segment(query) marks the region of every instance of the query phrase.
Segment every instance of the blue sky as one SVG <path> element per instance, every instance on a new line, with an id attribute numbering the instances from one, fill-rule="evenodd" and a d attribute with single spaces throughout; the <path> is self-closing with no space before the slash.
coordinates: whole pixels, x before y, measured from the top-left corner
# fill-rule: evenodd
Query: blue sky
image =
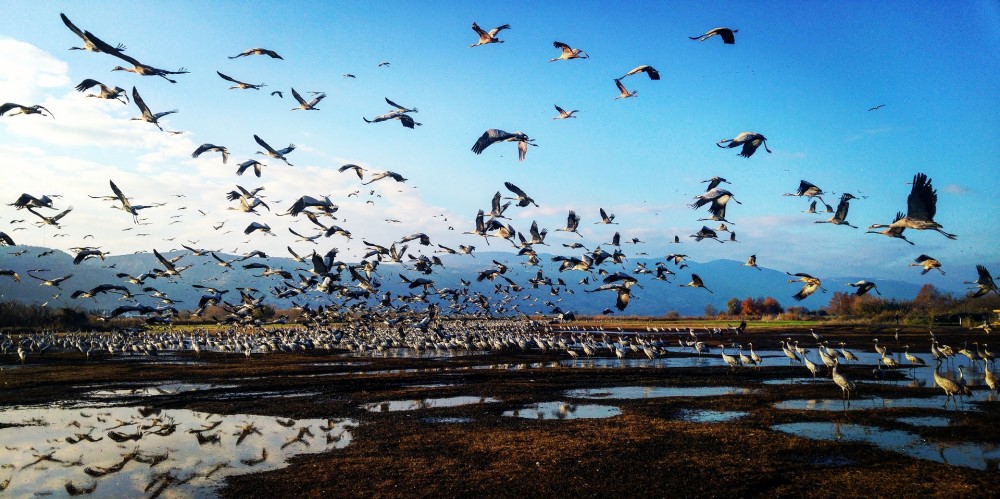
<path id="1" fill-rule="evenodd" d="M 387 244 L 413 232 L 427 232 L 435 243 L 486 245 L 469 235 L 475 215 L 508 180 L 530 193 L 542 206 L 509 210 L 514 227 L 525 232 L 533 219 L 551 230 L 563 226 L 569 208 L 580 213 L 587 247 L 608 241 L 615 231 L 646 242 L 626 250 L 657 256 L 680 249 L 697 261 L 742 260 L 755 253 L 761 266 L 822 276 L 850 274 L 920 280 L 906 264 L 923 252 L 941 260 L 950 274 L 934 278 L 938 284 L 975 279 L 975 263 L 998 264 L 1000 229 L 991 216 L 999 174 L 1000 10 L 995 2 L 853 2 L 833 4 L 773 2 L 636 2 L 611 6 L 605 2 L 479 3 L 284 2 L 279 4 L 232 2 L 11 2 L 6 4 L 0 51 L 9 55 L 0 71 L 0 101 L 46 105 L 57 117 L 17 116 L 0 118 L 0 159 L 8 167 L 2 195 L 11 203 L 20 193 L 61 194 L 57 207 L 75 206 L 57 240 L 51 228 L 11 231 L 10 220 L 32 216 L 4 206 L 1 227 L 20 243 L 64 248 L 96 242 L 116 253 L 174 248 L 186 239 L 201 247 L 246 251 L 256 248 L 283 255 L 286 244 L 308 252 L 286 229 L 308 232 L 307 222 L 274 216 L 300 195 L 329 195 L 341 207 L 339 224 L 355 233 L 354 241 L 323 238 L 319 251 L 338 245 L 347 259 L 361 257 L 361 239 Z M 905 211 L 910 179 L 919 171 L 929 174 L 939 194 L 937 221 L 959 238 L 952 242 L 933 232 L 907 233 L 916 246 L 863 232 L 869 224 L 890 222 L 896 211 Z M 741 244 L 691 240 L 707 213 L 686 207 L 705 185 L 699 182 L 718 174 L 741 203 L 727 212 Z M 155 67 L 191 70 L 173 83 L 109 70 L 120 62 L 109 55 L 67 50 L 81 41 L 60 22 L 59 13 L 110 43 L 124 43 L 132 56 Z M 140 92 L 153 111 L 181 110 L 163 121 L 182 135 L 167 135 L 138 120 L 136 106 L 85 98 L 71 88 L 86 77 Z M 812 223 L 829 217 L 805 214 L 806 200 L 781 196 L 796 189 L 801 178 L 832 192 L 868 196 L 852 202 L 848 220 L 862 229 Z M 130 217 L 86 196 L 110 194 L 110 178 L 138 203 L 167 202 L 167 207 L 148 210 L 147 236 L 135 237 Z M 262 179 L 235 176 L 235 164 L 255 156 L 255 132 L 276 147 L 297 143 L 288 166 L 269 160 Z M 225 192 L 237 185 L 265 188 L 273 212 L 260 217 L 226 210 Z M 513 144 L 494 144 L 478 157 L 469 149 L 486 128 L 523 131 L 537 141 L 520 164 Z M 766 134 L 773 155 L 760 150 L 748 160 L 713 144 L 744 131 Z M 400 185 L 384 180 L 367 187 L 335 169 L 346 162 L 401 173 L 410 180 Z M 395 122 L 367 124 L 361 120 L 389 111 L 383 97 L 420 110 L 413 117 L 424 125 L 409 131 Z M 638 75 L 623 80 L 639 97 L 617 101 L 613 79 L 644 63 L 659 69 L 660 82 Z M 290 89 L 327 92 L 319 111 L 291 111 Z M 507 23 L 502 43 L 474 48 L 473 20 L 486 29 Z M 716 37 L 701 43 L 687 39 L 719 25 L 739 29 L 733 46 Z M 189 153 L 204 142 L 228 146 L 233 156 L 226 166 L 213 153 L 193 160 Z M 585 50 L 591 59 L 546 62 L 557 55 L 554 39 Z M 267 83 L 263 90 L 230 90 L 216 70 L 250 83 Z M 284 61 L 263 57 L 227 58 L 253 46 L 277 50 Z M 269 223 L 279 237 L 241 234 L 250 221 Z M 580 238 L 553 232 L 548 252 L 573 254 L 559 246 Z M 618 226 L 594 225 L 600 206 L 617 215 Z M 576 119 L 554 120 L 553 104 L 580 111 Z M 226 219 L 231 235 L 211 228 Z M 677 234 L 686 244 L 666 244 Z"/>

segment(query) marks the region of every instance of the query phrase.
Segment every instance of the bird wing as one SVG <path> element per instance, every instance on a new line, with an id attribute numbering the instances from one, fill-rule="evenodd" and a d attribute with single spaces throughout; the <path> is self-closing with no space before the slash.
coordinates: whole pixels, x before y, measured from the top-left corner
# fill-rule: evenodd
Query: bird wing
<path id="1" fill-rule="evenodd" d="M 510 25 L 509 24 L 506 24 L 499 26 L 492 29 L 489 33 L 490 37 L 494 37 L 497 36 L 500 31 L 506 29 L 510 29 Z"/>
<path id="2" fill-rule="evenodd" d="M 84 80 L 74 88 L 78 91 L 83 92 L 87 90 L 96 85 L 103 85 L 96 80 L 88 78 Z"/>
<path id="3" fill-rule="evenodd" d="M 562 42 L 557 41 L 553 41 L 553 47 L 561 49 L 564 54 L 572 54 L 572 48 L 568 45 Z"/>
<path id="4" fill-rule="evenodd" d="M 144 66 L 139 61 L 123 53 L 119 48 L 113 47 L 88 31 L 85 31 L 83 36 L 84 40 L 88 40 L 102 52 L 103 52 L 123 60 L 134 66 Z"/>
<path id="5" fill-rule="evenodd" d="M 81 30 L 75 25 L 71 22 L 66 15 L 60 12 L 60 16 L 65 25 L 78 36 L 82 39 L 86 41 L 86 37 L 84 35 L 83 31 Z"/>
<path id="6" fill-rule="evenodd" d="M 254 140 L 262 147 L 266 149 L 269 153 L 276 154 L 275 150 L 259 137 L 258 135 L 254 134 Z"/>
<path id="7" fill-rule="evenodd" d="M 115 185 L 113 181 L 109 181 L 111 189 L 117 197 L 123 204 L 123 208 L 127 211 L 131 211 L 131 206 L 128 200 L 121 190 Z"/>
<path id="8" fill-rule="evenodd" d="M 715 31 L 720 35 L 723 40 L 725 44 L 734 44 L 735 40 L 734 33 L 739 30 L 733 30 L 726 28 L 717 28 Z"/>
<path id="9" fill-rule="evenodd" d="M 912 219 L 928 221 L 932 221 L 936 211 L 937 196 L 936 192 L 931 185 L 931 181 L 924 173 L 919 173 L 914 176 L 912 188 L 907 200 L 907 216 Z"/>
<path id="10" fill-rule="evenodd" d="M 225 80 L 238 84 L 242 84 L 244 82 L 241 82 L 222 73 L 218 71 L 217 72 L 218 75 Z"/>
<path id="11" fill-rule="evenodd" d="M 615 82 L 617 87 L 621 93 L 626 94 L 629 92 L 627 90 L 621 82 L 620 79 L 615 79 Z"/>
<path id="12" fill-rule="evenodd" d="M 407 111 L 407 108 L 406 108 L 395 103 L 389 99 L 385 97 L 385 101 L 391 106 L 396 108 L 401 111 Z"/>
<path id="13" fill-rule="evenodd" d="M 472 151 L 477 154 L 481 154 L 483 150 L 496 141 L 504 140 L 513 135 L 500 129 L 488 129 L 483 133 L 472 147 Z"/>
<path id="14" fill-rule="evenodd" d="M 294 98 L 298 101 L 300 105 L 307 105 L 306 101 L 302 98 L 300 94 L 293 88 L 292 87 L 291 91 Z"/>
<path id="15" fill-rule="evenodd" d="M 408 115 L 404 114 L 399 116 L 399 119 L 402 125 L 407 128 L 414 128 L 415 125 L 420 125 L 417 123 Z"/>
<path id="16" fill-rule="evenodd" d="M 473 22 L 472 27 L 472 28 L 479 36 L 481 40 L 488 40 L 490 36 L 487 32 L 480 28 L 476 22 Z"/>
<path id="17" fill-rule="evenodd" d="M 132 92 L 133 100 L 137 106 L 140 110 L 143 116 L 150 117 L 152 116 L 152 114 L 148 107 L 137 91 L 136 87 L 133 86 Z"/>
<path id="18" fill-rule="evenodd" d="M 154 248 L 153 252 L 155 257 L 165 266 L 169 269 L 174 269 L 174 265 L 169 260 L 164 257 Z"/>
<path id="19" fill-rule="evenodd" d="M 508 181 L 504 182 L 505 187 L 513 193 L 520 197 L 524 198 L 528 197 L 526 193 L 521 189 L 517 186 Z"/>

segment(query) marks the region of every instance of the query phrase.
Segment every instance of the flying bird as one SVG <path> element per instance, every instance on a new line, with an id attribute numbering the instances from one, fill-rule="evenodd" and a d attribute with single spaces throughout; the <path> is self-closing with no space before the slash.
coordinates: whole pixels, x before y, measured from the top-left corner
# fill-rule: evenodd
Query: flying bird
<path id="1" fill-rule="evenodd" d="M 886 105 L 884 104 L 879 104 L 879 105 L 869 108 L 868 111 L 874 111 L 880 109 Z"/>
<path id="2" fill-rule="evenodd" d="M 74 88 L 80 92 L 84 92 L 95 86 L 99 86 L 101 91 L 97 94 L 87 94 L 86 97 L 94 97 L 104 99 L 117 100 L 127 105 L 128 103 L 128 95 L 125 89 L 116 86 L 112 88 L 96 80 L 87 78 L 80 83 Z"/>
<path id="3" fill-rule="evenodd" d="M 692 279 L 689 283 L 678 285 L 681 287 L 690 287 L 703 288 L 710 292 L 710 293 L 714 294 L 715 293 L 705 286 L 702 279 L 696 274 L 692 274 Z"/>
<path id="4" fill-rule="evenodd" d="M 41 219 L 41 222 L 37 222 L 38 225 L 52 225 L 57 227 L 59 226 L 58 221 L 64 217 L 73 210 L 73 206 L 56 215 L 51 217 L 47 217 L 35 211 L 32 207 L 28 206 L 27 210 Z"/>
<path id="5" fill-rule="evenodd" d="M 234 59 L 247 56 L 254 55 L 266 55 L 272 58 L 283 59 L 279 54 L 272 50 L 261 48 L 254 48 L 243 51 L 239 54 L 235 56 L 230 56 L 229 59 Z"/>
<path id="6" fill-rule="evenodd" d="M 254 139 L 259 145 L 265 149 L 265 151 L 257 151 L 257 154 L 261 154 L 269 156 L 273 158 L 282 160 L 289 166 L 293 166 L 284 155 L 293 151 L 297 147 L 293 144 L 289 144 L 289 146 L 283 149 L 277 150 L 274 149 L 258 136 L 254 134 Z"/>
<path id="7" fill-rule="evenodd" d="M 251 167 L 253 167 L 255 176 L 260 178 L 262 173 L 262 166 L 267 166 L 254 159 L 250 159 L 238 165 L 236 173 L 241 176 L 245 171 Z"/>
<path id="8" fill-rule="evenodd" d="M 26 193 L 23 193 L 15 202 L 10 204 L 10 206 L 14 206 L 19 210 L 28 207 L 44 207 L 53 209 L 53 200 L 47 195 L 43 195 L 40 199 Z"/>
<path id="9" fill-rule="evenodd" d="M 875 283 L 865 280 L 861 280 L 853 283 L 847 283 L 847 285 L 857 288 L 855 294 L 858 296 L 862 296 L 866 295 L 869 291 L 874 290 L 877 294 L 881 294 L 878 290 Z"/>
<path id="10" fill-rule="evenodd" d="M 785 193 L 784 196 L 803 197 L 814 197 L 825 203 L 820 195 L 825 194 L 821 188 L 805 180 L 801 180 L 798 189 L 795 193 Z"/>
<path id="11" fill-rule="evenodd" d="M 506 24 L 493 28 L 488 32 L 481 29 L 477 23 L 473 21 L 472 25 L 472 29 L 478 34 L 479 38 L 478 42 L 470 45 L 470 48 L 491 43 L 504 43 L 504 41 L 496 38 L 500 31 L 506 29 L 510 29 L 510 25 Z"/>
<path id="12" fill-rule="evenodd" d="M 346 164 L 338 168 L 338 172 L 342 173 L 346 171 L 350 170 L 355 172 L 359 179 L 363 180 L 366 169 L 357 165 L 353 164 Z"/>
<path id="13" fill-rule="evenodd" d="M 229 87 L 229 89 L 251 89 L 258 90 L 262 87 L 267 85 L 263 84 L 252 84 L 240 81 L 233 78 L 218 71 L 216 72 L 221 78 L 234 84 L 233 86 Z"/>
<path id="14" fill-rule="evenodd" d="M 177 109 L 169 111 L 157 113 L 152 113 L 147 105 L 141 97 L 136 88 L 133 85 L 132 92 L 133 100 L 142 113 L 141 116 L 132 118 L 130 120 L 144 121 L 156 125 L 163 132 L 163 128 L 159 123 L 160 118 L 170 114 L 177 113 Z"/>
<path id="15" fill-rule="evenodd" d="M 326 94 L 321 92 L 317 94 L 313 99 L 307 102 L 293 87 L 291 90 L 293 97 L 300 105 L 291 109 L 292 110 L 320 110 L 315 107 L 320 101 L 326 97 Z"/>
<path id="16" fill-rule="evenodd" d="M 936 213 L 937 195 L 936 191 L 931 184 L 931 180 L 924 173 L 917 173 L 914 177 L 910 194 L 907 199 L 907 212 L 905 216 L 899 217 L 890 224 L 873 224 L 868 229 L 883 228 L 891 230 L 900 228 L 918 230 L 933 230 L 940 233 L 949 239 L 954 240 L 958 236 L 943 231 L 941 225 L 933 220 Z M 891 237 L 900 237 L 898 234 Z"/>
<path id="17" fill-rule="evenodd" d="M 518 157 L 519 161 L 523 161 L 527 152 L 528 145 L 537 146 L 534 142 L 534 139 L 530 139 L 527 135 L 519 131 L 511 133 L 496 129 L 489 129 L 483 133 L 472 147 L 472 151 L 477 155 L 482 153 L 486 148 L 494 143 L 501 142 L 518 142 Z"/>
<path id="18" fill-rule="evenodd" d="M 159 76 L 172 83 L 177 82 L 166 75 L 185 74 L 190 72 L 182 67 L 176 71 L 165 70 L 144 64 L 134 58 L 123 53 L 124 47 L 120 45 L 116 48 L 111 46 L 88 32 L 83 32 L 86 36 L 85 41 L 87 40 L 94 45 L 98 52 L 103 52 L 118 58 L 132 65 L 132 67 L 128 68 L 121 66 L 114 67 L 111 71 L 122 71 L 131 72 L 143 76 Z M 64 22 L 69 21 L 64 18 Z"/>
<path id="19" fill-rule="evenodd" d="M 387 178 L 389 178 L 398 182 L 404 182 L 408 180 L 401 175 L 395 172 L 390 171 L 386 171 L 376 174 L 374 174 L 369 181 L 361 183 L 363 185 L 367 185 L 380 180 Z"/>
<path id="20" fill-rule="evenodd" d="M 826 293 L 826 290 L 821 287 L 821 280 L 805 273 L 799 273 L 793 274 L 786 272 L 786 274 L 797 277 L 797 279 L 788 280 L 791 282 L 803 281 L 805 284 L 793 297 L 795 300 L 800 301 L 812 294 L 817 290 L 821 290 Z"/>
<path id="21" fill-rule="evenodd" d="M 922 254 L 915 259 L 914 263 L 910 263 L 909 266 L 920 266 L 924 268 L 920 275 L 923 275 L 934 269 L 938 270 L 943 276 L 945 273 L 941 268 L 941 263 L 936 259 L 925 254 Z"/>
<path id="22" fill-rule="evenodd" d="M 968 296 L 972 298 L 977 298 L 985 295 L 992 291 L 1000 295 L 1000 291 L 995 283 L 994 279 L 984 265 L 978 265 L 976 266 L 978 277 L 975 281 L 969 282 L 967 281 L 963 284 L 974 284 L 978 287 L 975 292 Z"/>
<path id="23" fill-rule="evenodd" d="M 619 91 L 619 96 L 615 97 L 613 100 L 632 98 L 637 96 L 637 90 L 630 92 L 626 89 L 626 87 L 622 84 L 620 79 L 616 79 L 614 80 Z"/>
<path id="24" fill-rule="evenodd" d="M 761 134 L 754 132 L 743 132 L 732 139 L 722 139 L 716 145 L 721 148 L 732 148 L 742 146 L 742 150 L 738 155 L 748 158 L 752 156 L 759 146 L 763 145 L 767 152 L 771 153 L 766 144 L 766 138 Z"/>
<path id="25" fill-rule="evenodd" d="M 229 152 L 227 148 L 223 146 L 219 146 L 209 143 L 205 143 L 200 146 L 192 153 L 192 157 L 195 158 L 199 157 L 204 152 L 210 151 L 221 152 L 223 163 L 227 162 L 229 156 Z M 241 175 L 242 171 L 247 168 L 240 165 L 241 170 L 238 170 L 237 174 Z"/>
<path id="26" fill-rule="evenodd" d="M 858 228 L 850 224 L 846 219 L 849 208 L 849 200 L 855 198 L 851 193 L 844 193 L 841 197 L 840 201 L 838 204 L 835 214 L 829 219 L 825 221 L 819 220 L 813 222 L 816 223 L 828 223 L 838 225 L 845 225 L 849 227 Z"/>
<path id="27" fill-rule="evenodd" d="M 553 120 L 572 118 L 576 118 L 575 114 L 580 111 L 576 110 L 567 111 L 555 104 L 555 108 L 559 114 L 559 116 L 553 118 Z"/>
<path id="28" fill-rule="evenodd" d="M 647 65 L 641 65 L 631 70 L 619 78 L 617 79 L 620 80 L 626 78 L 626 77 L 640 73 L 646 73 L 650 80 L 660 80 L 660 76 L 658 71 L 651 66 Z"/>
<path id="29" fill-rule="evenodd" d="M 504 184 L 507 189 L 513 193 L 517 197 L 507 197 L 503 199 L 511 199 L 517 201 L 517 206 L 521 207 L 525 207 L 530 204 L 538 207 L 537 203 L 521 189 L 517 186 L 506 180 Z"/>
<path id="30" fill-rule="evenodd" d="M 76 25 L 71 22 L 66 15 L 60 12 L 60 17 L 64 23 L 69 29 L 83 40 L 84 44 L 82 47 L 70 47 L 70 50 L 83 50 L 93 52 L 104 52 L 101 46 L 108 46 L 106 43 L 100 40 L 90 32 L 79 29 Z M 123 51 L 127 49 L 123 44 L 119 44 L 112 49 L 119 51 Z"/>
<path id="31" fill-rule="evenodd" d="M 18 111 L 10 114 L 7 116 L 12 116 L 20 114 L 26 114 L 24 115 L 35 114 L 46 115 L 54 119 L 54 115 L 46 108 L 40 105 L 25 106 L 20 104 L 8 102 L 0 106 L 0 116 L 6 115 L 7 112 L 16 108 Z"/>
<path id="32" fill-rule="evenodd" d="M 589 58 L 589 55 L 585 52 L 579 49 L 573 48 L 563 42 L 555 41 L 552 46 L 561 50 L 560 56 L 549 60 L 549 62 L 554 62 L 560 60 L 565 60 L 583 58 Z"/>
<path id="33" fill-rule="evenodd" d="M 700 241 L 704 239 L 713 239 L 718 242 L 723 243 L 718 237 L 716 232 L 704 225 L 697 233 L 689 236 L 695 238 L 696 241 Z"/>
<path id="34" fill-rule="evenodd" d="M 735 40 L 734 33 L 738 32 L 738 29 L 732 29 L 724 27 L 719 27 L 710 30 L 702 35 L 691 37 L 688 39 L 695 40 L 702 42 L 716 35 L 720 36 L 725 44 L 734 44 Z"/>
<path id="35" fill-rule="evenodd" d="M 582 238 L 584 236 L 577 231 L 581 218 L 580 216 L 576 214 L 574 210 L 569 210 L 568 214 L 567 219 L 566 227 L 562 228 L 554 229 L 557 231 L 562 231 L 575 233 Z"/>

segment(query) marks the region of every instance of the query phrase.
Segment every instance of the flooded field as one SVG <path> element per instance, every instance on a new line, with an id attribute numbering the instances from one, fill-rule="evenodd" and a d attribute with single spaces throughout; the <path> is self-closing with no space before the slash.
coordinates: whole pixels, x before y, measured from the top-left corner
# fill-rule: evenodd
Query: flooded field
<path id="1" fill-rule="evenodd" d="M 590 338 L 578 333 L 565 349 L 452 349 L 439 356 L 404 349 L 356 351 L 323 350 L 261 354 L 173 351 L 165 359 L 134 355 L 127 359 L 91 358 L 69 352 L 48 352 L 21 366 L 12 356 L 0 357 L 0 479 L 6 496 L 64 495 L 198 497 L 289 494 L 311 496 L 401 495 L 399 484 L 421 485 L 434 495 L 493 494 L 482 484 L 507 484 L 512 494 L 606 494 L 605 484 L 586 481 L 586 476 L 613 472 L 642 482 L 652 495 L 746 493 L 800 494 L 800 481 L 834 484 L 864 476 L 877 481 L 882 472 L 923 472 L 927 477 L 961 475 L 967 483 L 995 483 L 1000 441 L 997 396 L 985 384 L 985 364 L 957 354 L 943 361 L 937 373 L 965 383 L 969 393 L 948 400 L 934 380 L 935 364 L 929 352 L 910 351 L 931 366 L 886 368 L 882 356 L 866 349 L 872 338 L 844 333 L 856 360 L 839 359 L 838 371 L 855 383 L 848 402 L 814 349 L 804 355 L 817 365 L 815 378 L 803 360 L 791 360 L 778 346 L 779 337 L 754 336 L 760 362 L 730 366 L 716 345 L 725 341 L 728 352 L 739 354 L 737 338 L 716 339 L 701 354 L 666 335 L 619 335 L 588 357 L 567 353 Z M 711 482 L 712 471 L 733 465 L 748 469 L 744 481 Z M 613 351 L 630 343 L 656 349 L 652 357 L 639 347 L 622 356 Z M 739 452 L 715 454 L 719 445 L 739 448 Z M 442 482 L 418 479 L 428 470 Z M 351 485 L 336 477 L 352 475 Z"/>

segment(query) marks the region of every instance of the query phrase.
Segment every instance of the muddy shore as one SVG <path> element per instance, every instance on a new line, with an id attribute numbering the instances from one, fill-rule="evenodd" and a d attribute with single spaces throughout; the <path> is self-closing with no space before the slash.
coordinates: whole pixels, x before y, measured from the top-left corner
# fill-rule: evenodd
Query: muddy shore
<path id="1" fill-rule="evenodd" d="M 665 367 L 637 362 L 621 367 L 565 367 L 566 352 L 513 351 L 416 358 L 322 352 L 244 356 L 232 354 L 182 352 L 177 362 L 129 361 L 62 353 L 33 356 L 24 367 L 11 367 L 17 356 L 0 357 L 0 408 L 74 400 L 81 385 L 148 386 L 159 382 L 226 383 L 228 392 L 293 394 L 280 397 L 218 397 L 211 392 L 191 392 L 141 401 L 142 405 L 166 409 L 181 408 L 223 414 L 258 414 L 286 418 L 350 418 L 358 421 L 351 443 L 343 449 L 295 457 L 283 470 L 229 477 L 219 493 L 231 497 L 454 497 L 458 496 L 543 497 L 809 496 L 814 497 L 995 497 L 1000 480 L 996 467 L 985 471 L 909 457 L 864 443 L 801 438 L 773 430 L 773 425 L 814 421 L 907 430 L 930 442 L 967 442 L 1000 446 L 999 403 L 987 400 L 985 387 L 978 387 L 973 401 L 944 409 L 876 407 L 872 400 L 943 395 L 939 387 L 869 382 L 874 364 L 843 365 L 843 374 L 859 382 L 850 410 L 821 411 L 774 408 L 777 401 L 804 399 L 841 399 L 841 390 L 831 381 L 805 384 L 763 383 L 802 376 L 804 368 L 771 359 L 764 367 L 729 369 L 712 349 L 713 364 L 703 367 Z M 670 397 L 584 401 L 567 399 L 566 390 L 623 387 L 745 387 L 751 394 L 704 397 Z M 816 328 L 821 333 L 859 351 L 870 350 L 874 336 L 895 347 L 891 333 L 841 328 Z M 390 401 L 459 397 L 481 397 L 483 403 L 383 412 L 366 407 Z M 808 329 L 785 329 L 724 338 L 773 349 L 785 337 L 813 342 Z M 504 415 L 544 402 L 563 402 L 567 417 L 536 419 Z M 948 344 L 985 340 L 982 331 L 936 328 L 935 333 Z M 573 418 L 577 406 L 592 403 L 616 406 L 621 414 L 605 418 Z M 902 329 L 900 342 L 922 346 L 911 351 L 929 359 L 927 328 Z M 693 421 L 685 415 L 692 410 L 740 412 L 742 417 L 722 422 Z M 949 418 L 945 426 L 911 427 L 896 419 L 930 415 Z M 886 374 L 890 380 L 905 378 L 902 369 Z M 693 355 L 674 347 L 670 355 L 682 357 Z M 724 340 L 705 338 L 713 346 Z"/>

